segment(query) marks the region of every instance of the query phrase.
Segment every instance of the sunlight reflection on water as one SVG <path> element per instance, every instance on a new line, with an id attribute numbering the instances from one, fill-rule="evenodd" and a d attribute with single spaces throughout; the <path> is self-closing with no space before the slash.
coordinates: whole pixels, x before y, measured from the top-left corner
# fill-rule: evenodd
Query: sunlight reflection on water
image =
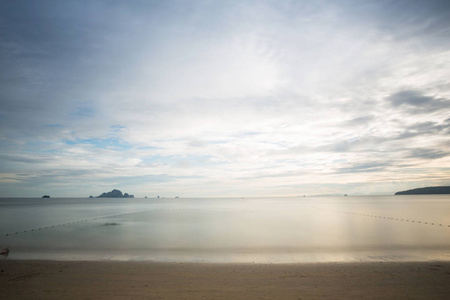
<path id="1" fill-rule="evenodd" d="M 67 259 L 88 260 L 92 259 L 231 262 L 299 262 L 373 260 L 450 260 L 450 195 L 431 196 L 391 196 L 361 197 L 210 199 L 0 199 L 0 247 L 8 246 L 11 250 L 11 258 Z"/>

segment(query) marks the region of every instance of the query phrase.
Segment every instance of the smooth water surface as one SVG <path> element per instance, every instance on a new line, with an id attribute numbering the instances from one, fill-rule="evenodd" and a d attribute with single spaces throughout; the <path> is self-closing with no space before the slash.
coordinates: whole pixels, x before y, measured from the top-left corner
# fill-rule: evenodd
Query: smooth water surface
<path id="1" fill-rule="evenodd" d="M 424 196 L 322 197 L 283 198 L 169 199 L 71 199 L 67 198 L 35 199 L 0 199 L 0 248 L 10 247 L 10 258 L 21 259 L 96 260 L 202 261 L 209 262 L 311 262 L 393 260 L 398 261 L 450 260 L 450 195 L 428 195 Z"/>

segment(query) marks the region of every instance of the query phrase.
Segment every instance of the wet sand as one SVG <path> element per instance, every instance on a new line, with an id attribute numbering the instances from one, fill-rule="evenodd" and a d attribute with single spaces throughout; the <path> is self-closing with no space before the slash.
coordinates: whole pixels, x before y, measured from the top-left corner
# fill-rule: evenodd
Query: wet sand
<path id="1" fill-rule="evenodd" d="M 0 263 L 0 294 L 2 299 L 447 299 L 450 294 L 450 262 L 417 262 L 413 263 L 399 262 L 326 263 L 286 264 L 215 264 L 193 263 L 118 262 L 42 261 L 34 261 L 2 259 Z"/>

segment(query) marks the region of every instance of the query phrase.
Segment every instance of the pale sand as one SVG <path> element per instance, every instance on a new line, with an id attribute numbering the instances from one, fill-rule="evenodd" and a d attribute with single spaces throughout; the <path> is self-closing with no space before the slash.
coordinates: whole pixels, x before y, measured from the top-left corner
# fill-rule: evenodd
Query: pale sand
<path id="1" fill-rule="evenodd" d="M 450 299 L 450 262 L 402 263 L 388 262 L 378 263 L 328 263 L 294 264 L 224 264 L 178 263 L 123 262 L 26 261 L 0 260 L 0 299 L 11 299 Z"/>

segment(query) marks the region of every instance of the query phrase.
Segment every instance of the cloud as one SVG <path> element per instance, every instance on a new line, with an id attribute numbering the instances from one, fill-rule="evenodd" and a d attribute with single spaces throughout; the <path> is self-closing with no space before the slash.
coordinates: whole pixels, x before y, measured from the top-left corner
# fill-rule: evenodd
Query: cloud
<path id="1" fill-rule="evenodd" d="M 421 123 L 417 123 L 409 126 L 405 128 L 403 132 L 394 137 L 396 139 L 403 139 L 424 135 L 437 135 L 441 134 L 445 135 L 445 132 L 449 130 L 449 125 L 447 124 L 440 124 L 433 122 L 425 122 Z"/>
<path id="2" fill-rule="evenodd" d="M 406 111 L 412 114 L 419 114 L 428 113 L 441 110 L 450 109 L 450 100 L 446 99 L 432 97 L 428 96 L 424 96 L 421 92 L 412 90 L 404 90 L 391 95 L 388 99 L 394 107 L 404 107 Z"/>
<path id="3" fill-rule="evenodd" d="M 419 92 L 415 91 L 401 91 L 391 96 L 390 99 L 391 100 L 393 105 L 396 106 L 404 105 L 417 106 L 422 106 L 432 102 L 433 98 L 431 97 L 427 97 L 420 94 Z"/>
<path id="4" fill-rule="evenodd" d="M 3 182 L 12 182 L 1 187 L 11 195 L 19 194 L 23 185 L 28 196 L 40 185 L 57 190 L 63 195 L 70 195 L 83 185 L 100 193 L 107 183 L 129 185 L 144 194 L 148 189 L 160 194 L 178 189 L 195 196 L 247 194 L 246 189 L 254 195 L 281 194 L 303 194 L 294 188 L 305 181 L 312 187 L 332 193 L 351 187 L 359 191 L 383 177 L 391 183 L 377 183 L 377 187 L 397 190 L 392 183 L 408 179 L 398 169 L 416 168 L 441 183 L 449 178 L 443 169 L 449 165 L 448 144 L 449 81 L 450 41 L 448 37 L 450 10 L 446 1 L 360 2 L 244 1 L 228 3 L 201 1 L 160 1 L 142 2 L 108 1 L 48 2 L 22 1 L 1 4 L 0 56 L 2 63 L 0 78 L 0 157 Z"/>
<path id="5" fill-rule="evenodd" d="M 32 164 L 43 163 L 48 162 L 52 158 L 43 156 L 40 157 L 35 155 L 29 156 L 27 156 L 19 154 L 20 155 L 0 155 L 0 160 L 4 161 L 20 163 Z"/>
<path id="6" fill-rule="evenodd" d="M 432 159 L 435 159 L 445 157 L 450 155 L 450 151 L 445 151 L 433 149 L 425 148 L 416 148 L 411 150 L 410 151 L 410 155 L 407 157 L 412 158 Z"/>
<path id="7" fill-rule="evenodd" d="M 357 126 L 366 125 L 372 121 L 374 120 L 374 116 L 368 115 L 370 116 L 363 116 L 354 118 L 346 122 L 348 126 Z"/>
<path id="8" fill-rule="evenodd" d="M 350 173 L 369 172 L 378 172 L 383 171 L 387 168 L 393 164 L 389 162 L 368 162 L 366 163 L 356 164 L 348 167 L 340 168 L 335 171 L 339 174 L 344 173 Z"/>

